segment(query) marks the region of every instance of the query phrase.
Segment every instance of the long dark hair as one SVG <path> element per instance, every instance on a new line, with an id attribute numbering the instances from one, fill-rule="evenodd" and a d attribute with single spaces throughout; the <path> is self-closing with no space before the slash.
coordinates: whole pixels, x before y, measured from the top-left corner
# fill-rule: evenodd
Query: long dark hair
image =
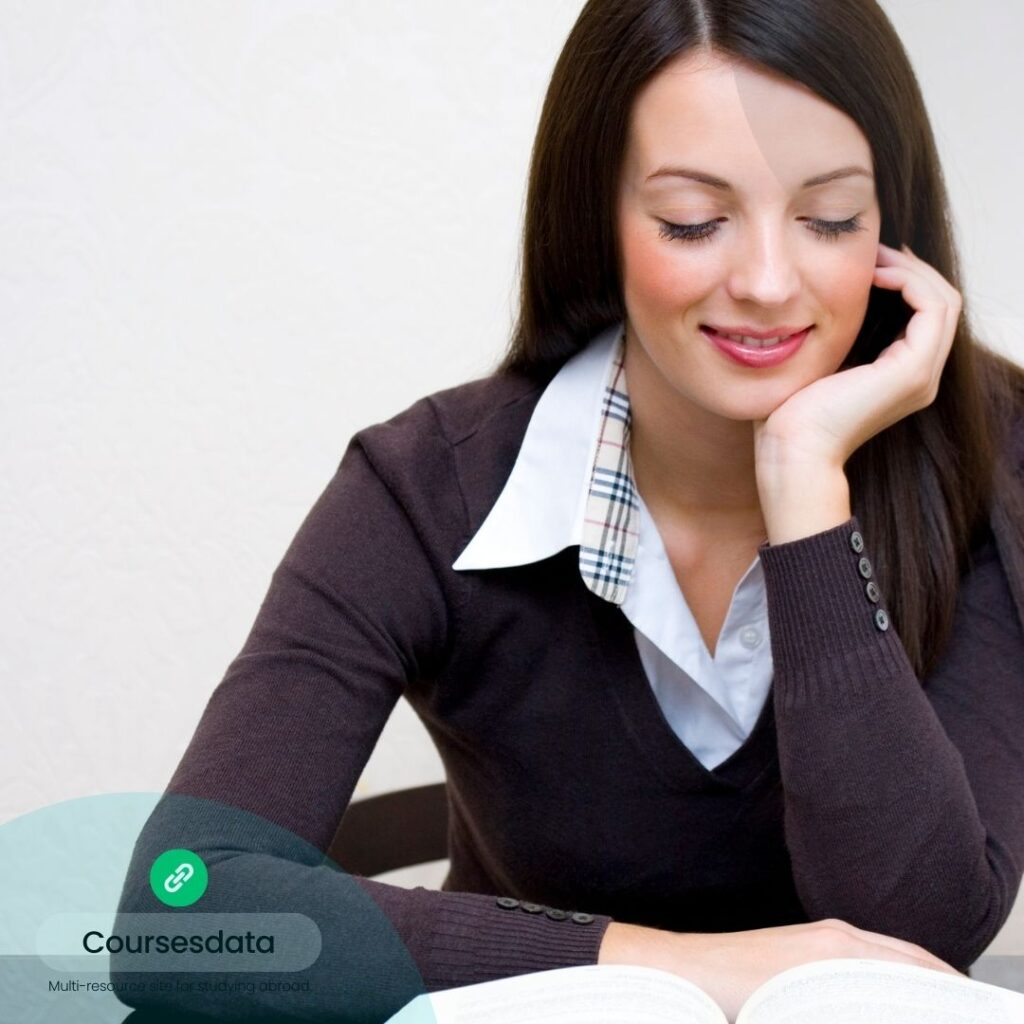
<path id="1" fill-rule="evenodd" d="M 915 74 L 895 30 L 875 0 L 588 0 L 556 63 L 541 114 L 531 160 L 520 261 L 521 278 L 518 316 L 507 351 L 494 373 L 520 373 L 543 380 L 604 328 L 625 318 L 617 232 L 616 201 L 632 103 L 639 89 L 667 62 L 699 46 L 770 69 L 802 84 L 855 120 L 871 145 L 881 214 L 881 241 L 897 249 L 904 243 L 963 293 L 947 195 L 933 134 Z M 1024 621 L 1024 452 L 1013 449 L 1015 422 L 1024 410 L 1024 370 L 977 340 L 971 327 L 966 301 L 935 402 L 864 443 L 846 463 L 853 509 L 870 540 L 876 572 L 893 624 L 920 679 L 928 675 L 948 643 L 960 574 L 969 567 L 969 553 L 989 524 L 994 531 L 1019 616 Z M 844 366 L 869 362 L 904 329 L 912 312 L 897 291 L 872 288 L 863 325 Z"/>

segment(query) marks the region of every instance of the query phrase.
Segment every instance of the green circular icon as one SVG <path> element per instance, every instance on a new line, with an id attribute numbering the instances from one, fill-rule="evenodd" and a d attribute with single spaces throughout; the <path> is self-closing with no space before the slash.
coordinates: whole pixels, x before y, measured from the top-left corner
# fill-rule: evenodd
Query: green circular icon
<path id="1" fill-rule="evenodd" d="M 156 858 L 150 870 L 150 885 L 156 897 L 169 906 L 180 907 L 188 906 L 199 900 L 206 890 L 208 883 L 208 874 L 206 866 L 198 855 L 188 849 L 174 849 L 166 851 Z"/>

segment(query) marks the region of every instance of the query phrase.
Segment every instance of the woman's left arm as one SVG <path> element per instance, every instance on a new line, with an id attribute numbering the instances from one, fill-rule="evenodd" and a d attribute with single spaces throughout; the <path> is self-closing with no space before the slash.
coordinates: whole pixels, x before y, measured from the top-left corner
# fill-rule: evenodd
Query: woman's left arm
<path id="1" fill-rule="evenodd" d="M 875 284 L 900 291 L 915 312 L 905 331 L 873 361 L 815 380 L 754 426 L 758 485 L 769 540 L 759 551 L 766 584 L 774 671 L 774 693 L 787 842 L 798 892 L 810 919 L 833 917 L 914 942 L 963 970 L 990 944 L 1012 908 L 1024 868 L 1024 635 L 993 540 L 978 549 L 958 591 L 951 642 L 923 688 L 891 623 L 871 568 L 872 538 L 862 535 L 842 468 L 850 454 L 873 435 L 934 400 L 960 315 L 961 296 L 937 271 L 911 253 L 880 246 Z"/>
<path id="2" fill-rule="evenodd" d="M 817 535 L 762 549 L 774 668 L 774 695 L 787 841 L 797 890 L 810 919 L 837 917 L 857 926 L 915 942 L 962 971 L 982 953 L 1005 922 L 1016 897 L 1024 864 L 1024 637 L 1001 562 L 991 539 L 976 551 L 972 567 L 960 584 L 950 644 L 924 686 L 914 673 L 898 635 L 884 617 L 885 595 L 875 602 L 868 595 L 861 559 L 870 559 L 870 538 L 862 537 L 856 516 Z"/>

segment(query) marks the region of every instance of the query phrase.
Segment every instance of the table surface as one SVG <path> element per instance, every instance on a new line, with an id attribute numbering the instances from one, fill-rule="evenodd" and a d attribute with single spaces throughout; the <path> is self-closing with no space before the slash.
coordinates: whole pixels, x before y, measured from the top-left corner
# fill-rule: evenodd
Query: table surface
<path id="1" fill-rule="evenodd" d="M 996 985 L 1019 992 L 1024 993 L 1024 955 L 994 955 L 981 956 L 969 969 L 972 979 Z"/>

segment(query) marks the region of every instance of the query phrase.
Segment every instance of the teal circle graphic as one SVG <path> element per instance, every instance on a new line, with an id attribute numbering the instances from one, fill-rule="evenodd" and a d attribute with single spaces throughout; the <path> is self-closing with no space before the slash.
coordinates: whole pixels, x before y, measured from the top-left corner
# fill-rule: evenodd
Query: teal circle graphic
<path id="1" fill-rule="evenodd" d="M 208 888 L 208 874 L 206 865 L 198 855 L 188 849 L 174 849 L 166 851 L 156 858 L 150 870 L 150 885 L 156 897 L 168 906 L 177 907 L 190 906 L 199 900 Z"/>
<path id="2" fill-rule="evenodd" d="M 75 798 L 35 809 L 0 826 L 0 1020 L 25 1024 L 123 1024 L 130 1008 L 155 1021 L 243 1018 L 281 1021 L 322 1017 L 326 1007 L 344 1005 L 346 1016 L 383 1021 L 409 1003 L 401 1024 L 435 1024 L 429 1002 L 417 999 L 426 989 L 409 949 L 363 886 L 306 839 L 255 814 L 218 801 L 160 792 L 121 792 Z M 301 971 L 283 970 L 276 966 L 239 974 L 223 971 L 159 970 L 150 963 L 140 965 L 126 952 L 92 953 L 83 948 L 83 936 L 92 931 L 107 937 L 141 931 L 175 932 L 175 919 L 193 915 L 209 930 L 217 914 L 236 924 L 259 914 L 259 931 L 280 932 L 306 918 L 325 940 L 315 960 Z M 211 874 L 215 863 L 227 880 L 212 879 L 194 907 L 175 908 L 154 897 L 150 873 L 161 855 L 174 851 L 197 855 Z M 159 880 L 164 881 L 185 861 L 176 859 Z M 200 991 L 198 982 L 214 982 L 214 991 Z M 288 987 L 281 982 L 300 982 L 305 988 Z"/>

